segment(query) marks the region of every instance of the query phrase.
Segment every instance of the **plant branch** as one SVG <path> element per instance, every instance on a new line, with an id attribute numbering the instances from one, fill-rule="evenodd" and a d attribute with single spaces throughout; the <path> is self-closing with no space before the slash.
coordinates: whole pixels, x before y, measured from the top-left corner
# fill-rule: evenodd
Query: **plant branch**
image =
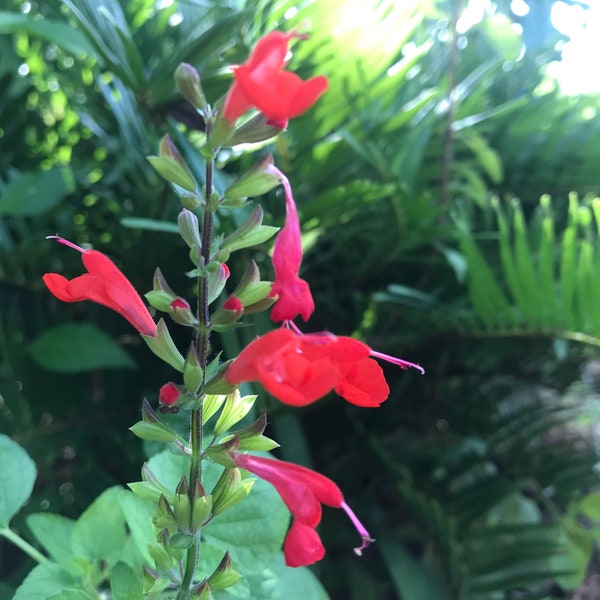
<path id="1" fill-rule="evenodd" d="M 0 529 L 0 536 L 3 536 L 37 562 L 41 564 L 47 561 L 48 559 L 30 544 L 9 528 L 8 527 Z"/>

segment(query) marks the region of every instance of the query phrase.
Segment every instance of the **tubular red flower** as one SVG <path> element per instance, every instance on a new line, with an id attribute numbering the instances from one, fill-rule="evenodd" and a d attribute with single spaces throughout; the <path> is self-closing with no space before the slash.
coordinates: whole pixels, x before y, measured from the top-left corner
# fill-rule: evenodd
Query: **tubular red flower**
<path id="1" fill-rule="evenodd" d="M 223 109 L 223 116 L 232 124 L 247 110 L 254 107 L 267 117 L 268 121 L 276 123 L 278 127 L 285 128 L 289 119 L 300 115 L 311 107 L 327 88 L 328 84 L 326 76 L 318 76 L 305 81 L 293 73 L 284 70 L 289 40 L 294 37 L 302 37 L 296 33 L 285 33 L 278 31 L 273 31 L 262 38 L 257 44 L 247 61 L 243 64 L 234 68 L 235 80 L 226 97 Z"/>
<path id="2" fill-rule="evenodd" d="M 275 279 L 270 294 L 279 296 L 271 312 L 271 319 L 277 322 L 293 320 L 296 316 L 301 315 L 305 322 L 309 319 L 315 308 L 310 288 L 307 282 L 298 276 L 302 258 L 302 251 L 300 227 L 297 210 L 289 181 L 285 175 L 274 165 L 270 164 L 266 167 L 265 172 L 278 176 L 284 188 L 286 199 L 286 217 L 284 226 L 279 233 L 274 244 L 272 259 L 275 275 Z"/>
<path id="3" fill-rule="evenodd" d="M 108 257 L 99 251 L 91 250 L 86 250 L 58 236 L 49 236 L 61 243 L 77 250 L 82 253 L 82 261 L 88 272 L 71 280 L 55 273 L 47 273 L 42 278 L 51 293 L 64 302 L 73 302 L 89 300 L 110 308 L 122 316 L 143 335 L 156 336 L 156 325 L 141 298 L 130 282 Z"/>
<path id="4" fill-rule="evenodd" d="M 283 547 L 286 564 L 291 567 L 297 567 L 309 565 L 323 558 L 325 550 L 315 529 L 321 518 L 321 504 L 345 510 L 361 535 L 363 543 L 355 552 L 359 553 L 372 539 L 367 531 L 344 501 L 344 497 L 338 487 L 333 481 L 321 474 L 299 465 L 283 461 L 232 452 L 230 455 L 237 466 L 246 470 L 271 483 L 280 495 L 293 517 L 293 523 L 286 536 Z"/>
<path id="5" fill-rule="evenodd" d="M 364 407 L 378 407 L 389 396 L 389 389 L 381 367 L 370 357 L 374 352 L 365 344 L 352 338 L 325 333 L 317 334 L 303 334 L 285 327 L 270 332 L 250 343 L 232 363 L 225 374 L 225 378 L 229 383 L 237 385 L 245 381 L 259 381 L 265 389 L 285 404 L 296 406 L 305 406 L 317 400 L 333 390 L 350 403 Z M 421 367 L 400 360 L 403 367 L 410 365 L 422 371 Z"/>

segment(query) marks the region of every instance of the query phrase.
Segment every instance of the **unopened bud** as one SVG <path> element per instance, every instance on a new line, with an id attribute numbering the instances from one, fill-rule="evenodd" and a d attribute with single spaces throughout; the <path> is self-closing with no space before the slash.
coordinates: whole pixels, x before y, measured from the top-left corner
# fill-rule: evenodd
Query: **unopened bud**
<path id="1" fill-rule="evenodd" d="M 181 398 L 182 394 L 180 389 L 175 383 L 169 382 L 161 387 L 159 391 L 159 401 L 162 405 L 167 406 L 171 406 L 177 402 Z"/>
<path id="2" fill-rule="evenodd" d="M 181 63 L 177 68 L 175 72 L 175 79 L 177 86 L 184 98 L 194 106 L 197 110 L 204 111 L 207 107 L 207 103 L 202 89 L 198 72 L 190 65 L 186 63 Z"/>

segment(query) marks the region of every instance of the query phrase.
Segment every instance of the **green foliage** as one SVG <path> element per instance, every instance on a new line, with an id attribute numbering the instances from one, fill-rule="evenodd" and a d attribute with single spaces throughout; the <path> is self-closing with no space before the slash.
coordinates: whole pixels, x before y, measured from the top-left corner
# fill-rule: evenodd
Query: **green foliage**
<path id="1" fill-rule="evenodd" d="M 145 159 L 168 131 L 202 185 L 204 161 L 190 158 L 204 135 L 175 92 L 172 73 L 183 59 L 198 68 L 207 97 L 219 97 L 229 85 L 222 66 L 241 61 L 258 36 L 270 29 L 312 26 L 311 36 L 292 50 L 300 73 L 326 72 L 331 88 L 311 113 L 295 122 L 274 144 L 275 160 L 290 176 L 302 214 L 307 252 L 303 268 L 320 308 L 306 330 L 357 331 L 378 349 L 416 359 L 428 371 L 424 378 L 385 367 L 393 393 L 377 414 L 341 413 L 339 400 L 324 401 L 293 417 L 278 405 L 268 404 L 272 426 L 285 432 L 285 458 L 310 462 L 336 480 L 379 542 L 360 561 L 348 558 L 353 540 L 335 516 L 323 518 L 323 539 L 329 553 L 319 574 L 330 593 L 347 598 L 418 597 L 503 600 L 517 593 L 545 599 L 580 584 L 598 528 L 583 528 L 577 514 L 595 518 L 594 439 L 580 422 L 595 422 L 583 402 L 572 404 L 568 388 L 579 381 L 579 366 L 595 359 L 600 327 L 598 312 L 598 136 L 597 97 L 564 98 L 539 68 L 554 56 L 541 48 L 520 54 L 522 41 L 502 15 L 492 15 L 462 35 L 466 44 L 454 52 L 444 3 L 375 1 L 352 4 L 272 2 L 176 2 L 159 10 L 153 2 L 133 2 L 73 0 L 39 3 L 36 14 L 0 13 L 0 76 L 5 92 L 0 100 L 0 305 L 0 421 L 29 448 L 42 474 L 26 521 L 51 560 L 33 569 L 14 598 L 87 598 L 77 587 L 83 573 L 96 577 L 99 562 L 110 558 L 111 572 L 101 574 L 121 595 L 135 597 L 139 564 L 124 564 L 117 545 L 108 539 L 91 548 L 75 530 L 101 531 L 92 508 L 78 516 L 102 488 L 132 480 L 142 451 L 123 433 L 139 416 L 139 404 L 173 375 L 147 360 L 119 321 L 101 308 L 57 306 L 40 291 L 43 272 L 81 273 L 78 257 L 61 259 L 48 249 L 43 237 L 56 232 L 107 251 L 131 273 L 138 290 L 148 289 L 153 268 L 181 264 L 189 249 L 171 246 L 179 202 Z M 216 565 L 231 538 L 247 540 L 237 556 L 247 577 L 235 588 L 241 597 L 327 597 L 309 571 L 284 569 L 279 551 L 287 516 L 271 491 L 257 490 L 240 523 L 226 521 L 242 503 L 207 528 L 205 573 Z M 155 541 L 147 502 L 121 490 L 110 524 L 122 544 L 125 524 L 143 559 L 151 561 L 146 545 Z M 8 521 L 28 496 L 21 477 L 4 486 Z M 249 166 L 231 150 L 221 156 L 231 176 L 215 183 L 222 192 Z M 264 233 L 280 223 L 284 203 L 272 193 Z M 60 381 L 37 369 L 32 358 L 47 368 L 84 374 Z M 254 328 L 224 339 L 229 358 Z M 177 484 L 176 459 L 162 457 L 166 482 Z M 266 530 L 266 507 L 276 507 L 277 534 Z M 243 524 L 255 516 L 261 526 L 252 540 Z M 42 501 L 74 518 L 37 512 Z M 75 505 L 57 490 L 74 485 Z M 75 461 L 60 458 L 64 447 L 76 449 Z M 25 572 L 14 570 L 9 581 L 17 588 Z M 190 290 L 187 279 L 171 282 L 175 289 Z M 234 593 L 219 591 L 214 597 L 228 599 Z M 234 217 L 223 210 L 223 224 Z M 92 331 L 87 321 L 103 324 Z"/>
<path id="2" fill-rule="evenodd" d="M 0 527 L 6 529 L 12 518 L 27 500 L 32 491 L 36 475 L 35 465 L 28 455 L 20 446 L 5 435 L 0 435 L 0 456 L 3 465 L 10 465 L 10 468 L 3 468 L 0 474 Z"/>

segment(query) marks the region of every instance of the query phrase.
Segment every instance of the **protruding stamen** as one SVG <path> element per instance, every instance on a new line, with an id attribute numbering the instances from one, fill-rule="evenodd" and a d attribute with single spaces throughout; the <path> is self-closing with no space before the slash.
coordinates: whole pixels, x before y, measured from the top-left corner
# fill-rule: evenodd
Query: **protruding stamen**
<path id="1" fill-rule="evenodd" d="M 374 357 L 391 363 L 401 367 L 403 369 L 414 368 L 421 372 L 421 375 L 425 373 L 424 369 L 419 365 L 408 361 L 372 350 L 371 350 L 370 354 Z"/>
<path id="2" fill-rule="evenodd" d="M 63 238 L 58 235 L 50 235 L 45 237 L 47 238 L 45 239 L 56 239 L 59 243 L 72 248 L 82 253 L 85 252 L 85 249 Z"/>
<path id="3" fill-rule="evenodd" d="M 362 551 L 368 547 L 371 543 L 375 541 L 358 518 L 352 509 L 344 502 L 341 505 L 341 507 L 346 513 L 361 536 L 362 540 L 361 546 L 354 548 L 354 551 L 357 556 L 362 556 Z"/>

